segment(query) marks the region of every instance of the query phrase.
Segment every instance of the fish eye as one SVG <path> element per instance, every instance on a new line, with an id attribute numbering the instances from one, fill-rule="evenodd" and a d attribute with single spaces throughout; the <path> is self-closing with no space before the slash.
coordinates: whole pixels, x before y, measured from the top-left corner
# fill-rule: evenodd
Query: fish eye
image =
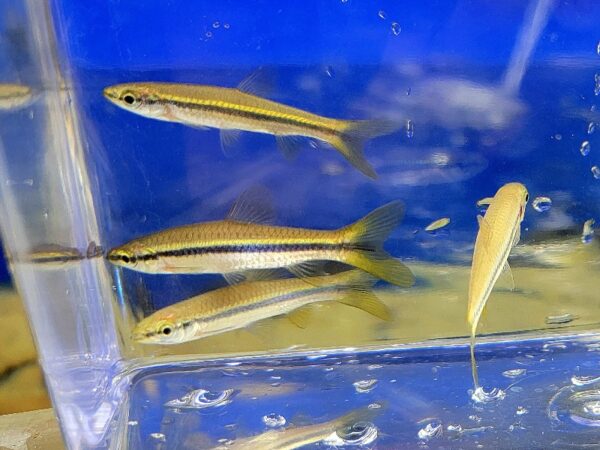
<path id="1" fill-rule="evenodd" d="M 525 198 L 525 202 L 528 202 L 529 198 L 529 194 L 526 194 Z"/>
<path id="2" fill-rule="evenodd" d="M 166 336 L 170 335 L 172 332 L 172 328 L 170 326 L 166 325 L 167 326 L 163 326 L 161 330 L 161 333 Z"/>
<path id="3" fill-rule="evenodd" d="M 123 95 L 122 100 L 126 103 L 130 105 L 134 104 L 136 100 L 135 96 L 134 95 L 130 93 L 127 93 Z"/>
<path id="4" fill-rule="evenodd" d="M 121 259 L 124 263 L 128 263 L 130 262 L 130 258 L 126 255 L 121 255 Z"/>

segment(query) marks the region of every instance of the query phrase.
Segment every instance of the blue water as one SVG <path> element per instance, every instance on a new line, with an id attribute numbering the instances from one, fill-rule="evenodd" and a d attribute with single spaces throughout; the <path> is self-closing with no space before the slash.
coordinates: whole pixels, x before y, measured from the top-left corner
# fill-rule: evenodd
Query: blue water
<path id="1" fill-rule="evenodd" d="M 524 242 L 538 242 L 546 234 L 580 234 L 584 220 L 600 217 L 600 183 L 591 168 L 600 164 L 598 98 L 600 91 L 599 2 L 560 2 L 384 1 L 219 1 L 94 1 L 52 1 L 60 67 L 76 114 L 103 248 L 112 248 L 134 238 L 173 226 L 223 218 L 236 196 L 257 184 L 272 191 L 280 225 L 330 229 L 345 226 L 379 206 L 399 198 L 406 205 L 405 219 L 386 243 L 386 250 L 407 262 L 468 264 L 477 230 L 477 200 L 493 195 L 502 184 L 516 180 L 526 185 L 531 197 L 551 196 L 553 208 L 543 213 L 528 207 L 521 235 Z M 112 369 L 138 363 L 145 366 L 126 382 L 112 436 L 124 430 L 128 449 L 208 448 L 269 430 L 262 417 L 272 414 L 285 418 L 284 432 L 329 421 L 367 405 L 380 411 L 364 429 L 377 429 L 377 439 L 364 444 L 369 448 L 566 448 L 597 444 L 600 415 L 597 345 L 593 338 L 521 341 L 515 336 L 478 347 L 479 366 L 486 388 L 496 387 L 503 397 L 484 404 L 473 403 L 468 351 L 463 341 L 451 340 L 425 347 L 351 349 L 297 356 L 263 355 L 237 361 L 235 354 L 213 361 L 202 361 L 202 355 L 188 354 L 185 363 L 175 363 L 174 349 L 148 350 L 132 346 L 127 330 L 120 330 L 122 362 L 94 355 L 83 356 Z M 293 161 L 285 160 L 271 136 L 246 133 L 228 157 L 221 152 L 218 130 L 205 130 L 139 117 L 104 100 L 101 89 L 111 84 L 138 81 L 171 81 L 233 87 L 259 69 L 271 83 L 269 98 L 322 115 L 347 119 L 384 118 L 398 122 L 399 132 L 367 142 L 365 154 L 380 176 L 376 181 L 368 179 L 327 146 L 306 140 L 302 153 Z M 150 276 L 127 270 L 112 271 L 116 299 L 135 311 L 159 308 L 224 284 L 220 276 Z M 424 234 L 424 226 L 443 216 L 452 217 L 445 232 Z M 531 51 L 519 73 L 517 61 L 527 52 L 518 42 L 530 35 Z M 103 402 L 81 421 L 99 426 Z M 531 20 L 534 5 L 546 5 L 545 20 Z M 202 393 L 201 403 L 182 408 L 182 399 Z M 585 157 L 580 150 L 586 140 L 592 150 Z M 80 341 L 87 324 L 77 323 Z M 533 23 L 541 24 L 538 35 L 532 31 Z M 97 376 L 110 385 L 105 371 Z"/>
<path id="2" fill-rule="evenodd" d="M 272 415 L 282 416 L 287 422 L 283 427 L 303 426 L 293 422 L 309 416 L 314 424 L 347 414 L 351 409 L 376 405 L 382 406 L 372 422 L 378 430 L 378 439 L 367 448 L 386 449 L 459 449 L 492 448 L 511 449 L 584 448 L 597 445 L 600 422 L 600 390 L 598 342 L 594 339 L 566 340 L 522 341 L 518 345 L 503 343 L 481 347 L 479 362 L 487 381 L 506 391 L 505 399 L 477 405 L 469 399 L 470 379 L 464 375 L 470 370 L 463 347 L 437 347 L 312 357 L 293 357 L 270 360 L 224 361 L 194 365 L 168 366 L 135 378 L 133 384 L 128 429 L 132 448 L 164 449 L 205 448 L 216 446 L 217 442 L 237 439 L 269 430 L 262 417 Z M 156 408 L 183 399 L 186 394 L 199 389 L 208 391 L 195 402 Z M 369 388 L 359 393 L 353 384 L 368 380 Z M 314 444 L 302 448 L 324 448 Z"/>

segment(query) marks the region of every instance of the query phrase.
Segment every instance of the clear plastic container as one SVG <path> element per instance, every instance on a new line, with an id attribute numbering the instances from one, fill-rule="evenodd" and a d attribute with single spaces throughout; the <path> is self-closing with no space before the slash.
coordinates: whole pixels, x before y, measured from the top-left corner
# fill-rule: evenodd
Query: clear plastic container
<path id="1" fill-rule="evenodd" d="M 600 5 L 546 1 L 489 3 L 465 2 L 278 2 L 92 2 L 0 2 L 0 218 L 3 239 L 16 284 L 26 304 L 49 389 L 69 449 L 320 448 L 324 446 L 382 448 L 515 448 L 528 441 L 528 448 L 562 448 L 597 443 L 600 415 L 598 338 L 600 250 L 590 220 L 599 220 L 600 172 L 596 146 Z M 280 225 L 331 230 L 344 227 L 390 201 L 402 200 L 406 217 L 385 242 L 385 250 L 406 264 L 417 279 L 413 287 L 377 283 L 372 292 L 390 309 L 389 321 L 338 302 L 319 302 L 301 328 L 280 314 L 235 330 L 173 346 L 139 343 L 132 330 L 143 317 L 189 297 L 227 287 L 220 274 L 152 274 L 114 263 L 106 256 L 131 240 L 177 226 L 224 219 L 235 199 L 258 186 L 271 193 Z M 349 119 L 382 119 L 396 124 L 397 131 L 366 141 L 365 157 L 379 176 L 371 180 L 323 141 L 305 138 L 295 159 L 282 157 L 272 135 L 247 132 L 236 143 L 221 143 L 218 130 L 187 126 L 165 117 L 145 117 L 117 107 L 104 96 L 104 88 L 121 83 L 155 81 L 249 88 L 260 95 L 322 116 Z M 502 275 L 493 290 L 478 330 L 476 353 L 482 390 L 474 391 L 468 345 L 467 296 L 480 201 L 511 180 L 525 184 L 531 197 L 521 228 L 521 242 L 509 253 L 514 281 Z M 439 229 L 427 225 L 442 217 L 451 221 Z"/>

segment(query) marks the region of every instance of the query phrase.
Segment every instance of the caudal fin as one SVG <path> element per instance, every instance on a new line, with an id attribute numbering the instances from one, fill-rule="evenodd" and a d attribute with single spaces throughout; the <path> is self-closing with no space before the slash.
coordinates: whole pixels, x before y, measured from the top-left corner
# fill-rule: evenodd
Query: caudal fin
<path id="1" fill-rule="evenodd" d="M 365 158 L 363 153 L 365 141 L 380 136 L 390 134 L 399 128 L 398 124 L 383 120 L 365 120 L 363 121 L 347 121 L 343 130 L 328 142 L 341 153 L 342 153 L 351 164 L 370 178 L 376 179 L 377 175 L 375 171 Z"/>
<path id="2" fill-rule="evenodd" d="M 366 312 L 385 321 L 391 320 L 391 313 L 389 309 L 371 290 L 372 286 L 377 282 L 376 278 L 369 274 L 360 270 L 351 270 L 333 276 L 337 279 L 334 281 L 344 288 L 344 294 L 337 300 L 342 304 L 361 309 Z"/>
<path id="3" fill-rule="evenodd" d="M 380 207 L 355 223 L 342 230 L 348 251 L 345 262 L 363 270 L 380 279 L 399 286 L 408 287 L 414 285 L 414 276 L 406 266 L 383 250 L 383 242 L 399 223 L 403 214 L 403 205 L 397 201 Z"/>

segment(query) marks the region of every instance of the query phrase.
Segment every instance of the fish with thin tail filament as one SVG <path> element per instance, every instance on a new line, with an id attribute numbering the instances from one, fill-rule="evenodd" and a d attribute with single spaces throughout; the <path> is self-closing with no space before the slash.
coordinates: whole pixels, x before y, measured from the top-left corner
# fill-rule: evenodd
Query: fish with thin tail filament
<path id="1" fill-rule="evenodd" d="M 293 323 L 303 329 L 306 325 L 310 312 L 311 305 L 318 302 L 333 301 L 361 309 L 383 320 L 390 320 L 391 316 L 389 309 L 369 290 L 378 280 L 361 270 L 350 270 L 335 275 L 317 276 L 302 279 L 294 278 L 248 281 L 214 290 L 182 301 L 158 310 L 139 322 L 133 330 L 133 339 L 138 342 L 149 344 L 177 344 L 247 327 L 258 321 L 287 314 Z"/>
<path id="2" fill-rule="evenodd" d="M 521 226 L 529 196 L 526 188 L 522 183 L 513 182 L 504 185 L 496 193 L 493 198 L 486 199 L 485 203 L 490 203 L 484 216 L 478 216 L 479 228 L 474 249 L 469 286 L 467 320 L 470 327 L 470 344 L 472 375 L 475 387 L 475 394 L 480 389 L 474 352 L 475 336 L 478 324 L 486 303 L 494 286 L 503 270 L 510 271 L 507 260 L 511 250 L 519 241 Z"/>
<path id="3" fill-rule="evenodd" d="M 251 77 L 249 82 L 242 82 L 238 88 L 228 88 L 203 85 L 154 82 L 139 82 L 114 85 L 104 89 L 104 96 L 110 101 L 120 107 L 138 115 L 163 121 L 176 122 L 191 126 L 217 128 L 221 130 L 221 143 L 224 150 L 238 139 L 239 131 L 248 131 L 275 135 L 279 146 L 286 156 L 292 156 L 298 151 L 299 143 L 297 137 L 313 138 L 327 143 L 336 149 L 355 167 L 369 177 L 376 178 L 376 172 L 363 156 L 363 147 L 367 140 L 394 132 L 399 128 L 398 124 L 384 120 L 344 120 L 325 117 L 254 95 Z"/>
<path id="4" fill-rule="evenodd" d="M 320 230 L 267 225 L 274 217 L 267 198 L 260 190 L 252 189 L 242 194 L 232 207 L 226 220 L 199 223 L 171 228 L 135 239 L 108 252 L 107 258 L 111 263 L 141 272 L 157 274 L 187 274 L 222 273 L 228 281 L 235 283 L 244 277 L 243 272 L 259 269 L 285 268 L 299 277 L 314 273 L 314 266 L 324 260 L 340 262 L 360 269 L 392 284 L 408 288 L 415 282 L 411 272 L 403 263 L 389 255 L 383 248 L 383 242 L 399 223 L 403 212 L 402 202 L 395 201 L 381 207 L 351 225 L 335 230 Z"/>

